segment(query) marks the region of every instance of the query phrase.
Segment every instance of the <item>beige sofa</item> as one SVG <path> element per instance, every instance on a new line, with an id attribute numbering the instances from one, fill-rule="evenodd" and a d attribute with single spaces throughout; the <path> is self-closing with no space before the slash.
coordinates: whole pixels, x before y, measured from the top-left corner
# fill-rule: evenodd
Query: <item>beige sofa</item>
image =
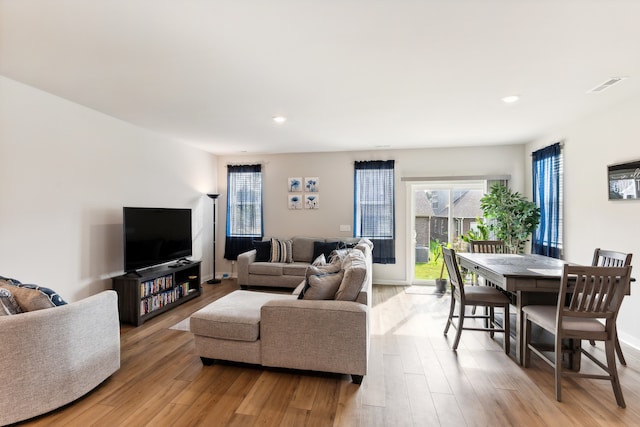
<path id="1" fill-rule="evenodd" d="M 63 406 L 79 398 L 97 386 L 120 368 L 120 328 L 117 307 L 117 294 L 110 290 L 66 305 L 0 317 L 0 425 L 10 424 L 37 416 Z"/>
<path id="2" fill-rule="evenodd" d="M 350 374 L 354 383 L 360 384 L 367 371 L 370 340 L 370 318 L 372 275 L 371 246 L 360 244 L 342 260 L 343 283 L 354 277 L 360 277 L 353 300 L 316 300 L 298 299 L 298 294 L 304 285 L 304 280 L 292 294 L 281 294 L 238 290 L 210 304 L 191 316 L 190 327 L 195 337 L 196 352 L 206 365 L 216 359 L 303 370 Z"/>
<path id="3" fill-rule="evenodd" d="M 256 260 L 257 250 L 253 249 L 239 255 L 237 259 L 238 271 L 238 283 L 243 290 L 251 286 L 296 288 L 305 275 L 307 267 L 313 262 L 315 253 L 321 245 L 326 254 L 337 248 L 348 244 L 353 245 L 361 239 L 355 238 L 325 238 L 303 237 L 290 237 L 292 252 L 292 263 L 261 261 Z M 262 241 L 270 241 L 269 237 Z"/>

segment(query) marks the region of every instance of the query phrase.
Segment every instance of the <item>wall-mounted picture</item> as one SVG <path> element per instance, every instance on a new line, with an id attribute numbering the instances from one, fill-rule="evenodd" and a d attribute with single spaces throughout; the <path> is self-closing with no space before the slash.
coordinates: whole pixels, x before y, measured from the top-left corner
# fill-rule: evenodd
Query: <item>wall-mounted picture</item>
<path id="1" fill-rule="evenodd" d="M 303 187 L 302 186 L 302 178 L 300 177 L 289 177 L 288 180 L 288 191 L 291 192 L 298 192 L 302 191 Z"/>
<path id="2" fill-rule="evenodd" d="M 319 194 L 305 194 L 305 209 L 319 209 Z"/>
<path id="3" fill-rule="evenodd" d="M 293 210 L 302 209 L 303 207 L 303 199 L 302 195 L 288 195 L 288 208 Z"/>
<path id="4" fill-rule="evenodd" d="M 311 192 L 318 192 L 319 190 L 319 178 L 317 177 L 305 177 L 304 180 L 305 186 L 304 191 Z"/>
<path id="5" fill-rule="evenodd" d="M 640 198 L 640 161 L 633 162 L 608 166 L 609 200 L 615 200 L 636 199 Z"/>

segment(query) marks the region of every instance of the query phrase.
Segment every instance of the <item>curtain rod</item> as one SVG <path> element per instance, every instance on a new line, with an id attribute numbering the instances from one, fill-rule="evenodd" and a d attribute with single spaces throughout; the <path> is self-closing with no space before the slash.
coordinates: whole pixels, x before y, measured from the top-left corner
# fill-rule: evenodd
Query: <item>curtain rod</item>
<path id="1" fill-rule="evenodd" d="M 430 177 L 401 177 L 401 181 L 405 182 L 418 181 L 451 181 L 474 180 L 508 180 L 512 179 L 510 175 L 481 175 L 477 176 L 452 176 Z"/>

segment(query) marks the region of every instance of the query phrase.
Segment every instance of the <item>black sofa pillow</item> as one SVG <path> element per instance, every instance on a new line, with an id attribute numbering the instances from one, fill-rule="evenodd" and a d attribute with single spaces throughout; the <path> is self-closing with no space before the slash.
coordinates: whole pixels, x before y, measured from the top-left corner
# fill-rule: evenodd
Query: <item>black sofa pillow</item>
<path id="1" fill-rule="evenodd" d="M 327 242 L 319 241 L 314 241 L 314 252 L 312 260 L 314 260 L 321 255 L 324 254 L 326 259 L 328 260 L 332 251 L 339 248 L 340 241 Z"/>
<path id="2" fill-rule="evenodd" d="M 271 240 L 265 241 L 253 241 L 253 245 L 256 250 L 256 257 L 255 262 L 269 262 L 271 255 Z"/>

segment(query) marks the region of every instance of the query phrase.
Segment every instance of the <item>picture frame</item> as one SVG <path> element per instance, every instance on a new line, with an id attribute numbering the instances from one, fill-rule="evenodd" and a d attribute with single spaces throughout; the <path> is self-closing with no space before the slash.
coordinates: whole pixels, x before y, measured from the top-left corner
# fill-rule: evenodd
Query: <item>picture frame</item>
<path id="1" fill-rule="evenodd" d="M 302 177 L 289 177 L 288 180 L 288 191 L 291 192 L 301 192 L 303 189 L 303 182 Z"/>
<path id="2" fill-rule="evenodd" d="M 640 160 L 631 162 L 611 165 L 608 166 L 608 200 L 629 200 L 640 199 Z"/>
<path id="3" fill-rule="evenodd" d="M 289 195 L 288 196 L 288 208 L 291 210 L 299 210 L 303 209 L 303 199 L 302 195 L 295 194 L 291 194 Z"/>
<path id="4" fill-rule="evenodd" d="M 309 192 L 319 192 L 319 178 L 317 177 L 305 177 L 304 180 L 304 191 Z"/>
<path id="5" fill-rule="evenodd" d="M 313 210 L 317 210 L 320 206 L 319 202 L 319 194 L 315 193 L 306 193 L 304 199 L 304 205 L 305 209 Z"/>

